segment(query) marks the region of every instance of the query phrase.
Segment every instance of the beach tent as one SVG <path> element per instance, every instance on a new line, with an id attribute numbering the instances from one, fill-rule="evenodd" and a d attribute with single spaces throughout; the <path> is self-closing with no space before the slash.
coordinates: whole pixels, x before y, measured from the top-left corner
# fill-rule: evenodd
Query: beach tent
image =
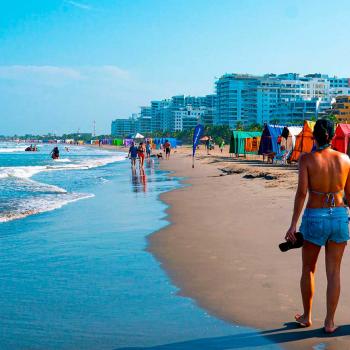
<path id="1" fill-rule="evenodd" d="M 257 132 L 249 132 L 248 133 L 250 137 L 246 138 L 245 141 L 245 149 L 246 153 L 255 153 L 257 154 L 259 149 L 261 138 L 261 132 Z"/>
<path id="2" fill-rule="evenodd" d="M 337 128 L 336 128 L 334 137 L 332 141 L 332 148 L 338 151 L 349 155 L 350 153 L 349 140 L 350 142 L 350 125 L 348 124 L 338 124 Z"/>
<path id="3" fill-rule="evenodd" d="M 300 126 L 285 126 L 282 132 L 282 137 L 281 146 L 284 146 L 287 151 L 291 151 L 294 148 L 297 135 L 299 135 L 302 130 L 302 127 Z"/>
<path id="4" fill-rule="evenodd" d="M 132 138 L 127 138 L 123 140 L 124 146 L 126 147 L 130 147 L 131 145 L 134 141 Z"/>
<path id="5" fill-rule="evenodd" d="M 153 141 L 153 143 L 156 147 L 156 149 L 160 149 L 161 147 L 165 142 L 167 139 L 170 144 L 172 148 L 176 148 L 178 143 L 176 139 L 174 138 L 154 138 Z"/>
<path id="6" fill-rule="evenodd" d="M 300 157 L 301 153 L 307 153 L 311 152 L 314 146 L 313 130 L 315 123 L 316 122 L 310 121 L 304 121 L 304 124 L 301 132 L 297 135 L 294 148 L 292 154 L 290 158 L 291 161 L 298 161 L 299 157 Z"/>
<path id="7" fill-rule="evenodd" d="M 261 133 L 259 132 L 234 131 L 233 131 L 232 132 L 230 142 L 229 154 L 235 154 L 238 156 L 241 154 L 252 153 L 257 152 L 259 145 L 259 144 Z"/>
<path id="8" fill-rule="evenodd" d="M 265 124 L 264 127 L 261 137 L 259 149 L 258 155 L 259 153 L 260 155 L 269 153 L 273 152 L 277 154 L 280 152 L 280 148 L 277 142 L 278 137 L 281 136 L 284 128 L 285 127 L 281 126 L 269 125 Z"/>
<path id="9" fill-rule="evenodd" d="M 138 133 L 135 134 L 131 136 L 133 137 L 131 138 L 136 139 L 144 139 L 145 138 L 142 134 Z"/>
<path id="10" fill-rule="evenodd" d="M 101 142 L 101 144 L 106 145 L 112 145 L 113 144 L 113 140 L 111 139 L 102 139 Z"/>
<path id="11" fill-rule="evenodd" d="M 123 144 L 123 140 L 121 139 L 114 139 L 113 141 L 113 145 L 118 146 L 122 146 Z"/>

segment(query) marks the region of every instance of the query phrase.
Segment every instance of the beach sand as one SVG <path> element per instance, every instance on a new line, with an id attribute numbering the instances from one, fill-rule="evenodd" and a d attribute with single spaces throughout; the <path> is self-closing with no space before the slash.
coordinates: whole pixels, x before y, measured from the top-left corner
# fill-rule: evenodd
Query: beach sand
<path id="1" fill-rule="evenodd" d="M 342 293 L 336 317 L 337 323 L 342 326 L 337 332 L 336 336 L 326 336 L 322 331 L 325 308 L 326 280 L 324 265 L 324 252 L 320 255 L 316 277 L 316 290 L 314 304 L 314 324 L 311 328 L 303 329 L 297 327 L 293 320 L 295 314 L 302 311 L 299 283 L 301 267 L 301 249 L 283 253 L 279 252 L 278 245 L 282 241 L 290 223 L 295 189 L 297 182 L 297 168 L 289 166 L 274 166 L 262 164 L 257 156 L 244 160 L 234 160 L 227 157 L 228 149 L 223 152 L 224 156 L 217 152 L 207 156 L 203 149 L 197 153 L 195 169 L 191 168 L 190 148 L 178 148 L 169 161 L 161 160 L 161 168 L 174 172 L 172 176 L 184 177 L 184 187 L 162 195 L 162 200 L 169 204 L 168 215 L 172 224 L 149 237 L 149 249 L 159 260 L 174 282 L 180 289 L 180 293 L 196 300 L 199 305 L 218 317 L 228 321 L 259 328 L 267 338 L 288 349 L 350 349 L 350 262 L 349 251 L 345 253 L 342 272 Z"/>

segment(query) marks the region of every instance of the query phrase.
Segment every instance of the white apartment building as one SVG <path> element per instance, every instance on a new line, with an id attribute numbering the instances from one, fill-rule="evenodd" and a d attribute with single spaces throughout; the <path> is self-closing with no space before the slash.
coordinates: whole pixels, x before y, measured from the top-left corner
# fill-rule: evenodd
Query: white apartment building
<path id="1" fill-rule="evenodd" d="M 177 131 L 188 130 L 196 127 L 197 124 L 201 122 L 202 119 L 206 112 L 206 107 L 193 108 L 190 105 L 183 108 L 173 111 L 173 121 L 171 131 Z"/>
<path id="2" fill-rule="evenodd" d="M 219 125 L 228 125 L 234 129 L 239 122 L 245 125 L 256 123 L 262 124 L 270 122 L 275 119 L 286 121 L 286 123 L 299 120 L 298 118 L 310 117 L 310 115 L 316 116 L 330 106 L 332 98 L 339 93 L 350 93 L 350 87 L 344 86 L 349 83 L 347 78 L 338 79 L 340 87 L 336 87 L 335 82 L 331 83 L 328 76 L 319 74 L 312 74 L 305 76 L 300 76 L 295 73 L 285 73 L 287 74 L 277 75 L 271 74 L 263 76 L 256 76 L 233 74 L 226 74 L 216 81 L 216 89 L 217 93 L 216 102 L 216 111 L 214 120 L 214 124 Z"/>

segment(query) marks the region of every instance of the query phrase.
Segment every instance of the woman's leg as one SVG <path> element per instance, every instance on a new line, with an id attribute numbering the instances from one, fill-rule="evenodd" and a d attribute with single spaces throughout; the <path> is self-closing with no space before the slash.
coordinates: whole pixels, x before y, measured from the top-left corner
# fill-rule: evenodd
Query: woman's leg
<path id="1" fill-rule="evenodd" d="M 327 313 L 325 321 L 325 328 L 326 332 L 332 332 L 335 330 L 334 319 L 335 312 L 337 307 L 340 293 L 340 268 L 343 255 L 346 244 L 346 242 L 342 243 L 336 243 L 332 241 L 328 241 L 326 247 L 326 254 L 325 259 L 326 259 L 327 287 Z"/>
<path id="2" fill-rule="evenodd" d="M 316 269 L 316 265 L 318 257 L 321 247 L 305 240 L 302 250 L 302 274 L 300 282 L 300 285 L 302 297 L 304 311 L 303 315 L 296 315 L 296 321 L 300 322 L 303 326 L 310 326 L 312 323 L 311 317 L 312 309 L 312 305 L 315 285 L 314 278 L 315 273 Z"/>

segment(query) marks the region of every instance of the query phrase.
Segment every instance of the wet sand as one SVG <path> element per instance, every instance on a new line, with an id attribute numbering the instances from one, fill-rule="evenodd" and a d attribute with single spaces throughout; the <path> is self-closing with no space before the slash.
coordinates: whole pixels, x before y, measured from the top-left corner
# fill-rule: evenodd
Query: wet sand
<path id="1" fill-rule="evenodd" d="M 296 167 L 286 166 L 272 166 L 264 164 L 255 156 L 247 160 L 233 160 L 227 157 L 227 148 L 222 155 L 218 152 L 208 156 L 203 150 L 198 152 L 195 169 L 191 168 L 190 148 L 177 149 L 169 161 L 161 160 L 161 169 L 173 171 L 175 176 L 185 177 L 184 184 L 190 185 L 162 195 L 162 199 L 169 205 L 168 213 L 171 225 L 149 237 L 149 249 L 160 261 L 176 285 L 181 288 L 181 293 L 196 300 L 199 305 L 218 317 L 225 320 L 261 329 L 266 337 L 288 349 L 350 349 L 350 262 L 349 251 L 345 254 L 342 273 L 343 285 L 336 321 L 341 326 L 335 337 L 323 334 L 322 329 L 325 310 L 326 279 L 324 265 L 324 253 L 320 255 L 316 277 L 316 290 L 314 304 L 314 325 L 307 329 L 299 329 L 293 321 L 293 316 L 302 310 L 299 288 L 299 281 L 301 265 L 301 249 L 283 253 L 279 251 L 278 244 L 282 241 L 290 222 L 297 177 Z"/>

